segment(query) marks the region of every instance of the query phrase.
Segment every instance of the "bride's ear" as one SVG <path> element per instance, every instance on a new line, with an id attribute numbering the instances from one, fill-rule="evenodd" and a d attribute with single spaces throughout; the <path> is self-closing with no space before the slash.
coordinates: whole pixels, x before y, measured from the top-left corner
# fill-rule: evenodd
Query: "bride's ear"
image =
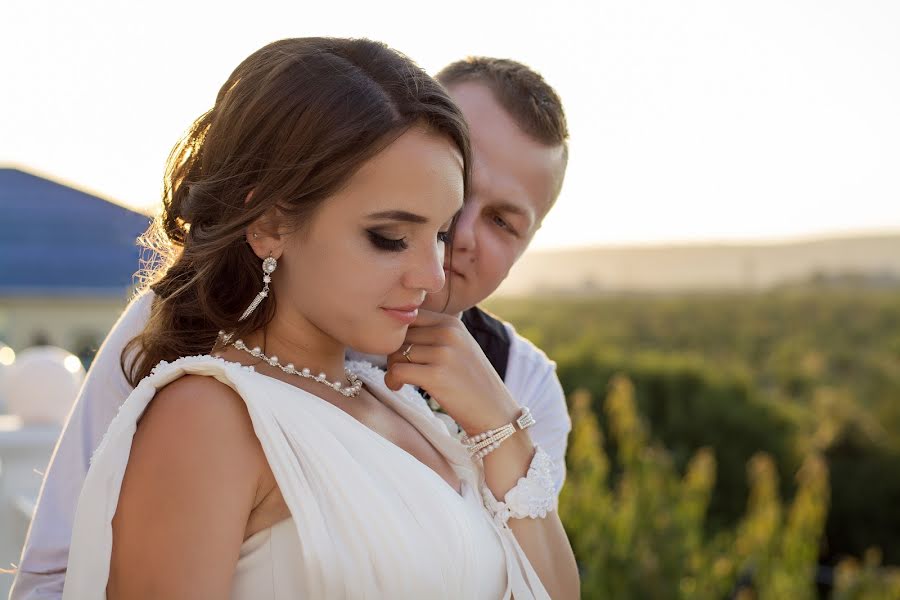
<path id="1" fill-rule="evenodd" d="M 248 226 L 246 232 L 246 241 L 261 260 L 271 256 L 277 259 L 281 257 L 286 243 L 286 232 L 283 215 L 275 205 Z M 252 190 L 248 196 L 248 200 L 253 195 Z"/>

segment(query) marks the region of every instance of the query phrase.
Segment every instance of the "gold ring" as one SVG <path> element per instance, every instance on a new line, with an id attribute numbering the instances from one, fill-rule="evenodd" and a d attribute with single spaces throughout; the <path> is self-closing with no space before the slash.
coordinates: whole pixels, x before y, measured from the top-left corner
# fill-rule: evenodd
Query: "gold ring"
<path id="1" fill-rule="evenodd" d="M 411 363 L 412 361 L 409 355 L 414 344 L 409 344 L 409 345 L 402 353 L 402 354 L 406 359 L 407 361 Z"/>

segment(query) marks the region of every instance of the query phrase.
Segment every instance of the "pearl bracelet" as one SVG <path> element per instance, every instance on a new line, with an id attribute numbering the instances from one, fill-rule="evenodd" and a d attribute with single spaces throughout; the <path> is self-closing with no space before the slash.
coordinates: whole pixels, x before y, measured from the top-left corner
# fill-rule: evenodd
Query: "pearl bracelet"
<path id="1" fill-rule="evenodd" d="M 461 440 L 467 448 L 469 455 L 475 458 L 482 458 L 497 448 L 505 440 L 512 435 L 518 430 L 520 431 L 535 424 L 536 422 L 531 413 L 528 407 L 522 407 L 522 413 L 515 421 L 502 426 L 498 428 L 489 430 L 470 438 L 468 435 L 464 435 Z"/>

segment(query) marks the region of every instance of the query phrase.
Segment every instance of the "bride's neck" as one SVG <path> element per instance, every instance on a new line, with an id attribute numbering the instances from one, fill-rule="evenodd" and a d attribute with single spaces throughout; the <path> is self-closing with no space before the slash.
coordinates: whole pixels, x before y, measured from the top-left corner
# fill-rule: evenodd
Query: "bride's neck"
<path id="1" fill-rule="evenodd" d="M 290 320 L 276 315 L 266 327 L 246 336 L 243 341 L 250 348 L 259 347 L 266 356 L 271 357 L 276 356 L 282 365 L 293 364 L 296 369 L 308 368 L 314 373 L 324 372 L 329 381 L 343 381 L 343 376 L 346 347 L 305 319 Z"/>

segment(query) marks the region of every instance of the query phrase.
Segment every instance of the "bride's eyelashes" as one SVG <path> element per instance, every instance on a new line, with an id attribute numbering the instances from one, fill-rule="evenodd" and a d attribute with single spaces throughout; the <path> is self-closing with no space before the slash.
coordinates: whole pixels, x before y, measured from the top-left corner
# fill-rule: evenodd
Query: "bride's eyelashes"
<path id="1" fill-rule="evenodd" d="M 406 249 L 407 245 L 405 238 L 395 239 L 383 236 L 374 231 L 368 230 L 367 233 L 372 244 L 377 248 L 382 250 L 398 252 Z"/>
<path id="2" fill-rule="evenodd" d="M 402 251 L 408 248 L 408 244 L 405 237 L 397 239 L 386 237 L 372 230 L 367 230 L 367 234 L 372 244 L 377 248 L 381 250 L 396 252 Z M 442 243 L 449 243 L 451 236 L 450 230 L 438 232 L 437 237 L 438 241 Z"/>

